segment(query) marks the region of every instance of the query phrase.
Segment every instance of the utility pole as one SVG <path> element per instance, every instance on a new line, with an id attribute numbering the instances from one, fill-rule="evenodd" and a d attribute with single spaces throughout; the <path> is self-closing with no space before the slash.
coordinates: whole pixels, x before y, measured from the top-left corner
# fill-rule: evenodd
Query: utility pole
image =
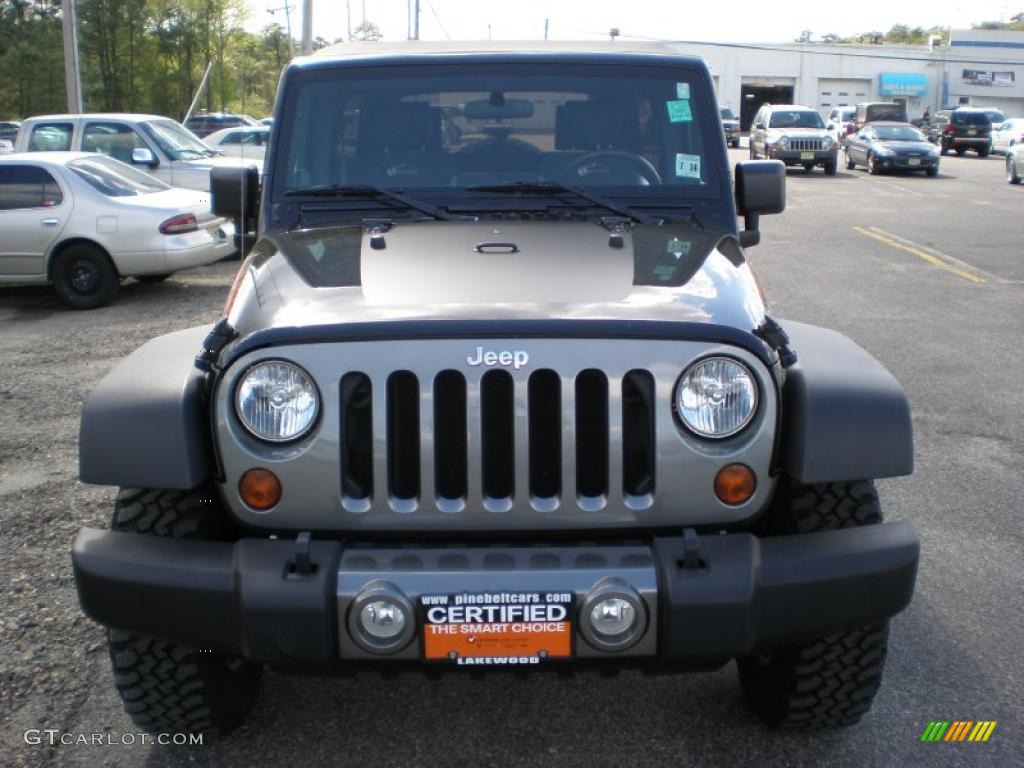
<path id="1" fill-rule="evenodd" d="M 62 15 L 65 75 L 68 109 L 69 113 L 78 114 L 83 113 L 83 105 L 78 47 L 76 14 L 74 0 L 61 0 Z"/>
<path id="2" fill-rule="evenodd" d="M 545 18 L 544 27 L 544 40 L 546 41 L 548 40 L 549 26 L 549 18 Z"/>
<path id="3" fill-rule="evenodd" d="M 420 0 L 414 0 L 414 15 L 413 40 L 420 40 Z"/>
<path id="4" fill-rule="evenodd" d="M 294 43 L 292 35 L 292 30 L 290 20 L 290 11 L 295 7 L 287 4 L 276 8 L 267 8 L 267 12 L 271 15 L 274 16 L 277 12 L 284 11 L 286 20 L 286 28 L 288 40 L 289 57 L 294 59 Z"/>
<path id="5" fill-rule="evenodd" d="M 346 41 L 351 41 L 352 39 L 351 9 L 351 0 L 346 0 L 347 32 L 346 37 Z"/>
<path id="6" fill-rule="evenodd" d="M 313 19 L 312 6 L 312 0 L 303 0 L 302 50 L 304 55 L 310 55 L 312 52 L 312 23 Z"/>

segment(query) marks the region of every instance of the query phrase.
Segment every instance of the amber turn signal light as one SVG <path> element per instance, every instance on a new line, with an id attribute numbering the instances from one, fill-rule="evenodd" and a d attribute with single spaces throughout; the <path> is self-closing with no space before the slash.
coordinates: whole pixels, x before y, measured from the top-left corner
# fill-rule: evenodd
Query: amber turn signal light
<path id="1" fill-rule="evenodd" d="M 719 500 L 726 504 L 736 506 L 744 503 L 752 497 L 756 489 L 756 477 L 752 469 L 743 464 L 735 463 L 724 466 L 719 470 L 715 477 L 714 484 L 714 491 Z"/>
<path id="2" fill-rule="evenodd" d="M 239 483 L 239 492 L 242 499 L 252 509 L 263 511 L 272 508 L 280 501 L 282 494 L 282 487 L 280 481 L 273 472 L 263 469 L 250 469 L 243 474 Z"/>

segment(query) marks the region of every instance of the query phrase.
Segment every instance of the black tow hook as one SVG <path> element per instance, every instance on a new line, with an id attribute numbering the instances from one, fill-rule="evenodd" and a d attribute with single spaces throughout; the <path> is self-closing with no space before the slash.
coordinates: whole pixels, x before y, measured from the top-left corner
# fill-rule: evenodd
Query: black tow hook
<path id="1" fill-rule="evenodd" d="M 300 532 L 296 538 L 292 558 L 288 564 L 288 578 L 309 578 L 317 571 L 317 564 L 311 560 L 311 532 Z"/>

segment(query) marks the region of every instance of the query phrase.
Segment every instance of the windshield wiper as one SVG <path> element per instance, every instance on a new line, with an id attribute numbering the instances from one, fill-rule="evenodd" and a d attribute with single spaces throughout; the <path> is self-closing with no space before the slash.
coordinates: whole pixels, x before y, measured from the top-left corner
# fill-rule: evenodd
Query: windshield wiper
<path id="1" fill-rule="evenodd" d="M 572 194 L 590 203 L 622 216 L 643 224 L 660 224 L 660 219 L 641 212 L 632 211 L 629 207 L 590 192 L 580 187 L 563 185 L 556 182 L 514 182 L 514 183 L 468 187 L 466 191 L 477 192 L 488 192 L 502 194 L 546 195 L 561 194 Z"/>
<path id="2" fill-rule="evenodd" d="M 288 190 L 285 196 L 344 197 L 356 197 L 383 198 L 400 203 L 406 207 L 420 212 L 435 219 L 449 220 L 453 218 L 448 212 L 434 205 L 409 197 L 402 193 L 394 190 L 372 185 L 317 185 L 307 187 Z"/>

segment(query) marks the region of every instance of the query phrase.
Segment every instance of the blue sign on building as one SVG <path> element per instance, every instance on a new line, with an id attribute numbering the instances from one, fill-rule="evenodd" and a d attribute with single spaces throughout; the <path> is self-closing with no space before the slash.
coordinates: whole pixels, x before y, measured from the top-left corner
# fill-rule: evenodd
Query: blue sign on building
<path id="1" fill-rule="evenodd" d="M 882 73 L 880 76 L 879 91 L 882 96 L 897 97 L 918 97 L 925 96 L 927 92 L 927 78 L 925 74 L 919 73 Z"/>

